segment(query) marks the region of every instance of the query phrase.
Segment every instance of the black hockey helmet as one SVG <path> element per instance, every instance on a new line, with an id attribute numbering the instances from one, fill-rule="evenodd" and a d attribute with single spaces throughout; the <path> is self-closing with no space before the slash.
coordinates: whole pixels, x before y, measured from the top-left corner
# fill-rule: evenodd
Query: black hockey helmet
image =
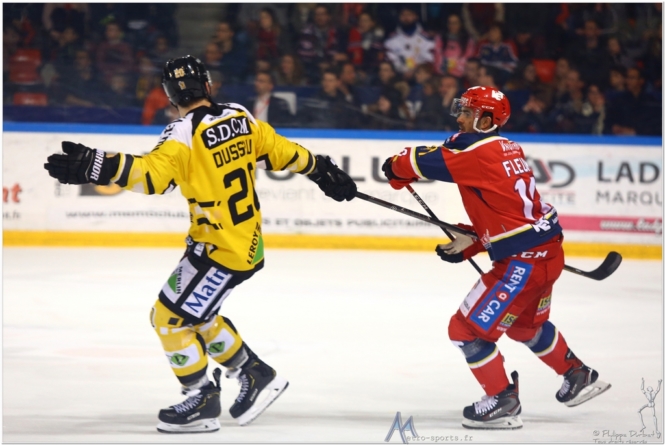
<path id="1" fill-rule="evenodd" d="M 173 105 L 187 106 L 196 99 L 205 98 L 212 100 L 205 85 L 211 82 L 210 76 L 204 64 L 198 58 L 189 55 L 182 57 L 168 60 L 165 65 L 162 78 L 162 85 L 166 94 Z"/>

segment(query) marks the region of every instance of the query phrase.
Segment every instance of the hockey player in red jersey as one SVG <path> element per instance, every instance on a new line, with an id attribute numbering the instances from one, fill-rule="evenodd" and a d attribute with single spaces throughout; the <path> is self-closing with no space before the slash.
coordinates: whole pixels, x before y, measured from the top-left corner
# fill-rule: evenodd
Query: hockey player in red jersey
<path id="1" fill-rule="evenodd" d="M 485 429 L 513 429 L 522 427 L 517 371 L 511 374 L 513 384 L 509 382 L 496 342 L 504 332 L 512 339 L 523 343 L 558 374 L 563 376 L 563 384 L 555 396 L 558 401 L 568 406 L 576 406 L 609 389 L 609 384 L 598 381 L 598 372 L 587 366 L 573 354 L 561 333 L 549 320 L 552 289 L 564 267 L 563 236 L 555 208 L 540 199 L 535 180 L 519 144 L 500 135 L 499 130 L 510 118 L 510 103 L 503 93 L 492 87 L 472 87 L 453 103 L 451 113 L 456 116 L 460 131 L 449 138 L 439 147 L 409 147 L 384 162 L 383 170 L 393 188 L 399 189 L 420 179 L 432 179 L 458 184 L 464 207 L 473 226 L 458 224 L 462 228 L 474 231 L 478 236 L 478 240 L 458 234 L 453 242 L 437 246 L 436 252 L 445 261 L 453 263 L 461 262 L 486 249 L 494 263 L 492 269 L 481 276 L 450 320 L 448 330 L 451 341 L 462 351 L 472 372 L 486 393 L 480 401 L 464 408 L 462 425 L 468 428 Z"/>

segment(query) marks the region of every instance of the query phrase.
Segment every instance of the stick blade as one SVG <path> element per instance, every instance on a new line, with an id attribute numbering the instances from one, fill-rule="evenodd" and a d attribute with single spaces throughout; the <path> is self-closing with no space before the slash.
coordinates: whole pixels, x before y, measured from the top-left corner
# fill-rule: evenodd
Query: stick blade
<path id="1" fill-rule="evenodd" d="M 601 265 L 595 270 L 588 273 L 589 278 L 595 279 L 600 281 L 605 279 L 611 275 L 617 270 L 620 265 L 622 261 L 622 256 L 617 252 L 611 251 L 607 256 Z"/>

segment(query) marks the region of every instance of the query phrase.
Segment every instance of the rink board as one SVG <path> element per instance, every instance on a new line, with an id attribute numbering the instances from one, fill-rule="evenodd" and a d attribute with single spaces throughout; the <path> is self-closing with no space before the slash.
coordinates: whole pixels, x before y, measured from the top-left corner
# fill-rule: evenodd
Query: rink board
<path id="1" fill-rule="evenodd" d="M 157 142 L 159 130 L 152 127 L 5 124 L 3 136 L 3 217 L 5 245 L 181 246 L 189 224 L 188 207 L 179 192 L 149 197 L 124 191 L 115 186 L 63 186 L 48 176 L 42 166 L 48 154 L 59 151 L 61 140 L 72 140 L 111 152 L 122 151 L 134 154 L 147 154 Z M 552 138 L 516 135 L 514 139 L 521 143 L 543 199 L 557 208 L 565 231 L 567 252 L 571 255 L 603 256 L 613 249 L 633 258 L 662 258 L 662 151 L 657 139 Z M 257 175 L 257 193 L 260 199 L 266 245 L 273 247 L 293 247 L 431 250 L 433 243 L 442 242 L 442 233 L 437 227 L 361 200 L 337 203 L 325 197 L 310 180 L 287 172 L 269 172 L 258 170 Z M 446 135 L 435 133 L 345 132 L 284 130 L 285 135 L 316 153 L 330 154 L 353 177 L 362 192 L 424 214 L 423 210 L 406 190 L 395 191 L 386 184 L 380 170 L 383 160 L 406 146 L 437 145 Z M 421 181 L 413 186 L 440 219 L 451 223 L 468 222 L 456 185 Z"/>

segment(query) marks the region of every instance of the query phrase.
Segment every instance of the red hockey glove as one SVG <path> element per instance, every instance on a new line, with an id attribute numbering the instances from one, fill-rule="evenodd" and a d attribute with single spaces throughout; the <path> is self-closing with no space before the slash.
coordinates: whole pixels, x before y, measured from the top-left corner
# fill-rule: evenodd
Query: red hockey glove
<path id="1" fill-rule="evenodd" d="M 389 181 L 392 188 L 399 190 L 412 183 L 418 180 L 416 178 L 406 179 L 398 177 L 395 175 L 392 169 L 392 164 L 396 156 L 386 159 L 382 166 L 382 170 L 385 176 Z"/>

